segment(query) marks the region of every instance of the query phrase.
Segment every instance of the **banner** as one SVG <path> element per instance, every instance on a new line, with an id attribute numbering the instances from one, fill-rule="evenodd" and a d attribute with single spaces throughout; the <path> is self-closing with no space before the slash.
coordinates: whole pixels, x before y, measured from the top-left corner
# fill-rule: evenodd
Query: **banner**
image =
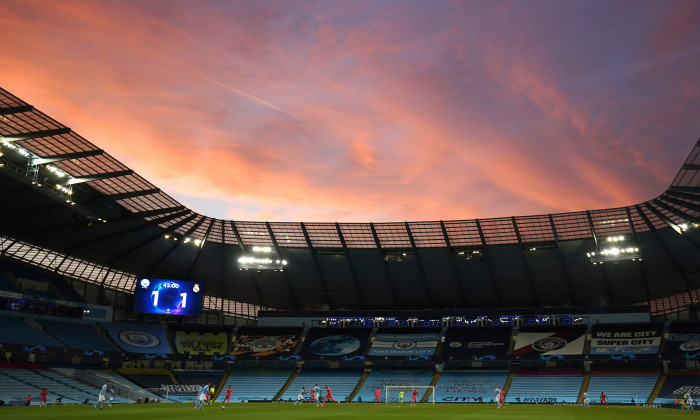
<path id="1" fill-rule="evenodd" d="M 509 373 L 504 371 L 492 372 L 475 371 L 471 372 L 457 372 L 443 371 L 436 385 L 435 391 L 436 395 L 436 401 L 454 403 L 468 403 L 489 402 L 493 398 L 495 386 L 503 388 Z"/>
<path id="2" fill-rule="evenodd" d="M 649 324 L 609 324 L 603 325 L 597 324 L 592 326 L 592 335 L 590 351 L 590 355 L 603 355 L 644 354 L 657 354 L 660 346 L 663 332 L 663 324 L 651 323 Z"/>
<path id="3" fill-rule="evenodd" d="M 497 327 L 493 328 L 485 327 L 466 327 L 462 328 L 448 328 L 442 350 L 442 356 L 451 360 L 496 360 L 504 358 L 507 354 L 511 339 L 512 329 L 509 327 Z"/>
<path id="4" fill-rule="evenodd" d="M 665 356 L 687 359 L 696 359 L 700 360 L 700 322 L 683 322 L 675 321 L 669 324 L 669 331 L 664 352 Z"/>
<path id="5" fill-rule="evenodd" d="M 527 358 L 554 359 L 569 355 L 582 355 L 585 341 L 586 326 L 574 326 L 572 327 L 520 327 L 512 355 Z"/>
<path id="6" fill-rule="evenodd" d="M 682 374 L 677 375 L 673 374 L 669 374 L 666 378 L 657 398 L 654 402 L 668 402 L 669 400 L 682 399 L 684 394 L 688 393 L 692 396 L 694 400 L 700 398 L 700 375 Z"/>
<path id="7" fill-rule="evenodd" d="M 233 348 L 230 353 L 238 358 L 275 358 L 289 356 L 292 352 L 299 342 L 299 337 L 302 329 L 274 329 L 252 328 L 244 329 L 242 328 L 233 344 Z"/>
<path id="8" fill-rule="evenodd" d="M 311 328 L 307 333 L 301 353 L 304 359 L 316 359 L 335 360 L 350 359 L 363 356 L 370 338 L 371 329 L 365 328 L 339 329 L 317 328 Z"/>
<path id="9" fill-rule="evenodd" d="M 205 355 L 221 355 L 225 354 L 228 346 L 228 334 L 224 332 L 219 333 L 207 332 L 176 331 L 174 341 L 175 346 L 178 353 L 182 354 L 186 353 L 195 354 L 203 353 Z"/>
<path id="10" fill-rule="evenodd" d="M 150 324 L 107 322 L 99 324 L 107 331 L 114 342 L 118 344 L 120 348 L 127 352 L 138 353 L 155 353 L 172 354 L 172 350 L 168 343 L 165 331 L 161 325 Z"/>
<path id="11" fill-rule="evenodd" d="M 369 356 L 430 356 L 434 355 L 437 345 L 440 339 L 440 333 L 424 333 L 422 334 L 377 334 L 369 352 Z"/>

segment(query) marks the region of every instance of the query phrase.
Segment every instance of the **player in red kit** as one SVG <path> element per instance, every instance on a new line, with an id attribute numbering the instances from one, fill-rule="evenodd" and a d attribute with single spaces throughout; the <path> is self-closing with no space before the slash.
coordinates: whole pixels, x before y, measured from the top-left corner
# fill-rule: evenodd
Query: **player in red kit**
<path id="1" fill-rule="evenodd" d="M 232 387 L 230 386 L 227 387 L 226 392 L 225 398 L 222 402 L 222 407 L 224 407 L 224 402 L 226 406 L 228 406 L 230 402 L 230 398 L 232 393 Z"/>
<path id="2" fill-rule="evenodd" d="M 414 406 L 415 404 L 416 406 L 418 391 L 418 389 L 414 389 L 412 393 L 411 402 L 410 400 L 410 405 Z"/>
<path id="3" fill-rule="evenodd" d="M 374 393 L 374 402 L 375 404 L 379 404 L 381 399 L 381 392 L 379 387 L 377 387 Z"/>
<path id="4" fill-rule="evenodd" d="M 44 387 L 40 393 L 40 407 L 42 407 L 47 405 L 47 398 L 48 392 Z"/>
<path id="5" fill-rule="evenodd" d="M 332 392 L 329 386 L 327 384 L 326 387 L 326 394 L 324 398 L 323 402 L 321 405 L 322 408 L 323 406 L 327 400 L 330 400 L 334 402 L 340 403 L 340 402 L 334 399 L 332 395 Z"/>
<path id="6" fill-rule="evenodd" d="M 602 406 L 603 403 L 605 403 L 607 409 L 608 405 L 607 400 L 607 396 L 603 393 L 605 392 L 601 392 L 600 399 L 599 407 Z"/>

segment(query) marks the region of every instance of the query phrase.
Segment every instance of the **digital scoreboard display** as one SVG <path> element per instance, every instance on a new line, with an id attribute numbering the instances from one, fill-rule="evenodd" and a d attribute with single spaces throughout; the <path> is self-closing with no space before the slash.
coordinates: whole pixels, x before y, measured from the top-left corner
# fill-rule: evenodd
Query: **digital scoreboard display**
<path id="1" fill-rule="evenodd" d="M 201 283 L 188 281 L 145 278 L 139 278 L 137 284 L 134 300 L 134 312 L 139 313 L 192 316 L 199 316 L 201 313 L 203 297 L 201 287 Z"/>

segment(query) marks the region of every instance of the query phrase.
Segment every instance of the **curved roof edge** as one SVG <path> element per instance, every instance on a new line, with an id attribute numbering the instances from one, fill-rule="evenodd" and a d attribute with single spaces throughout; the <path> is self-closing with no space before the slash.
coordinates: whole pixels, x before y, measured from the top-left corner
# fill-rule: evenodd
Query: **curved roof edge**
<path id="1" fill-rule="evenodd" d="M 510 244 L 537 247 L 552 245 L 560 241 L 629 234 L 670 227 L 680 230 L 699 221 L 700 213 L 700 140 L 696 143 L 669 188 L 658 197 L 642 203 L 623 207 L 562 213 L 462 220 L 367 223 L 265 222 L 221 220 L 197 213 L 184 206 L 101 149 L 5 90 L 0 88 L 0 139 L 3 148 L 20 152 L 29 163 L 25 178 L 54 179 L 60 189 L 51 192 L 58 196 L 70 194 L 67 204 L 81 207 L 81 200 L 88 199 L 92 205 L 96 200 L 116 211 L 123 217 L 138 218 L 158 226 L 173 236 L 195 241 L 247 246 L 271 246 L 281 248 L 365 248 L 402 249 L 432 247 L 446 247 L 457 250 L 479 249 L 487 245 Z M 102 221 L 101 215 L 87 212 L 86 217 Z"/>

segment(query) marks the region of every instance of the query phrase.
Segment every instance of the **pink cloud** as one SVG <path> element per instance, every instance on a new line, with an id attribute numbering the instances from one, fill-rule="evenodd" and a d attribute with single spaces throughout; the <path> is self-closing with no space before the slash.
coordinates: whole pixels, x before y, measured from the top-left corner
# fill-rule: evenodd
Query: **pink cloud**
<path id="1" fill-rule="evenodd" d="M 18 2 L 0 9 L 0 23 L 17 41 L 0 45 L 0 73 L 5 87 L 101 147 L 162 189 L 204 214 L 241 220 L 356 221 L 443 220 L 544 213 L 626 205 L 650 198 L 649 182 L 659 194 L 681 161 L 656 156 L 666 149 L 653 130 L 667 135 L 670 126 L 690 126 L 700 86 L 689 68 L 639 70 L 648 81 L 672 74 L 679 76 L 677 89 L 659 91 L 665 111 L 642 106 L 648 98 L 633 99 L 604 89 L 585 94 L 567 87 L 568 81 L 552 70 L 561 64 L 537 47 L 546 28 L 495 29 L 482 23 L 507 19 L 509 8 L 468 4 L 451 11 L 407 2 L 399 9 L 343 4 L 320 8 L 308 3 L 287 11 L 284 4 L 252 5 L 202 3 L 195 11 L 186 3 L 148 4 L 126 2 L 117 9 L 99 1 L 75 4 Z M 653 48 L 672 55 L 696 36 L 681 12 L 670 13 Z M 36 23 L 30 31 L 22 23 L 30 15 Z M 665 29 L 681 21 L 685 29 Z M 682 92 L 682 100 L 674 101 L 673 92 Z"/>

